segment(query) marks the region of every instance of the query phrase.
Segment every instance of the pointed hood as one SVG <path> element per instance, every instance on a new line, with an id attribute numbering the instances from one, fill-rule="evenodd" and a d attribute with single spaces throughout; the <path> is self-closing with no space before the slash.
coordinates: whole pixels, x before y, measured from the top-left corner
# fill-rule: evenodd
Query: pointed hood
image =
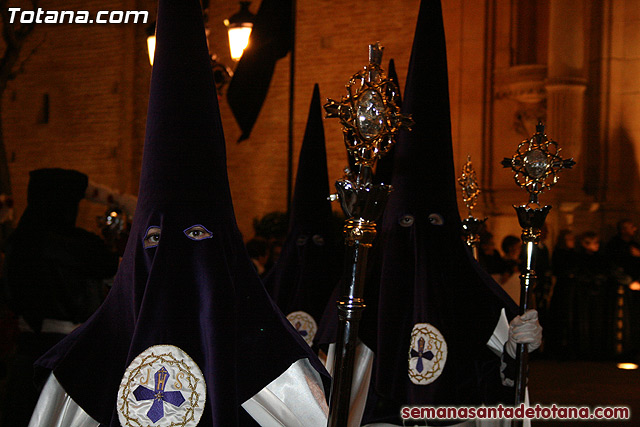
<path id="1" fill-rule="evenodd" d="M 206 204 L 220 214 L 222 219 L 233 219 L 233 214 L 226 169 L 226 157 L 224 139 L 210 60 L 202 27 L 202 13 L 200 7 L 188 7 L 180 2 L 173 3 L 160 1 L 156 30 L 157 40 L 151 84 L 138 204 L 136 213 L 179 202 L 199 205 Z"/>
<path id="2" fill-rule="evenodd" d="M 364 422 L 399 421 L 400 407 L 406 405 L 452 405 L 492 403 L 501 388 L 498 367 L 499 360 L 487 349 L 486 344 L 497 324 L 501 309 L 516 310 L 515 305 L 496 283 L 479 269 L 461 239 L 461 224 L 457 206 L 451 132 L 446 53 L 441 5 L 439 1 L 426 0 L 421 3 L 403 101 L 403 113 L 412 115 L 415 124 L 411 132 L 401 131 L 394 152 L 392 192 L 384 214 L 378 239 L 381 246 L 382 255 L 377 302 L 377 340 L 369 343 L 376 354 L 372 384 L 379 402 L 378 409 L 365 417 Z M 490 372 L 479 372 L 479 366 L 491 366 Z"/>
<path id="3" fill-rule="evenodd" d="M 201 6 L 198 0 L 159 0 L 157 25 L 157 47 L 152 78 L 138 205 L 129 240 L 112 289 L 104 303 L 94 316 L 38 361 L 40 366 L 51 369 L 67 393 L 90 415 L 102 424 L 116 426 L 136 409 L 127 402 L 150 402 L 150 394 L 161 387 L 165 394 L 164 403 L 153 403 L 149 412 L 138 416 L 150 418 L 154 422 L 170 413 L 186 395 L 202 425 L 248 425 L 247 415 L 240 405 L 276 378 L 298 359 L 307 358 L 321 371 L 316 358 L 268 297 L 249 259 L 234 217 L 226 171 L 225 146 L 214 83 L 207 51 Z M 149 360 L 162 364 L 145 370 Z"/>
<path id="4" fill-rule="evenodd" d="M 327 219 L 331 217 L 331 206 L 328 200 L 329 192 L 325 138 L 319 89 L 317 83 L 314 88 L 309 110 L 308 118 L 299 158 L 295 187 L 290 216 L 290 230 L 306 231 L 319 226 L 326 227 Z"/>
<path id="5" fill-rule="evenodd" d="M 341 243 L 338 239 L 337 223 L 333 220 L 330 203 L 324 132 L 319 89 L 317 83 L 314 88 L 308 119 L 300 154 L 295 187 L 290 216 L 290 230 L 283 246 L 279 260 L 263 282 L 273 299 L 308 343 L 312 342 L 317 329 L 316 323 L 325 307 L 330 294 L 339 279 L 342 270 Z"/>
<path id="6" fill-rule="evenodd" d="M 378 160 L 374 178 L 376 183 L 385 184 L 390 184 L 393 168 L 393 160 L 395 151 L 393 147 L 385 156 Z M 387 74 L 388 78 L 395 83 L 400 91 L 400 84 L 395 67 L 395 63 L 394 59 L 390 59 Z M 398 99 L 397 104 L 401 109 L 402 105 L 401 99 Z"/>

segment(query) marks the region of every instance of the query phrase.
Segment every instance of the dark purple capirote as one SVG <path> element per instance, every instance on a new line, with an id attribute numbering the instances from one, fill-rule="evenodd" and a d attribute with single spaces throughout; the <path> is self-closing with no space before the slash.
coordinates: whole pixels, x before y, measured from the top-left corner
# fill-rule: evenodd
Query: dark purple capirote
<path id="1" fill-rule="evenodd" d="M 51 369 L 68 394 L 90 415 L 104 425 L 119 426 L 115 405 L 119 386 L 126 368 L 135 357 L 154 344 L 170 344 L 183 349 L 203 371 L 207 387 L 207 399 L 200 425 L 253 425 L 241 405 L 301 358 L 308 358 L 318 371 L 324 372 L 320 363 L 268 296 L 250 261 L 235 220 L 227 177 L 225 143 L 207 47 L 200 3 L 196 0 L 159 0 L 157 23 L 157 47 L 152 78 L 138 203 L 129 240 L 112 289 L 104 303 L 91 319 L 38 361 L 40 367 Z M 142 243 L 150 226 L 161 227 L 161 236 L 157 246 L 144 248 Z M 196 224 L 211 232 L 210 238 L 194 241 L 184 232 Z"/>
<path id="2" fill-rule="evenodd" d="M 453 160 L 445 37 L 440 1 L 423 0 L 420 7 L 402 107 L 403 113 L 410 114 L 415 122 L 412 131 L 401 131 L 395 150 L 392 183 L 393 189 L 383 217 L 378 242 L 382 253 L 376 319 L 378 332 L 375 341 L 367 343 L 376 354 L 372 379 L 372 392 L 377 399 L 377 410 L 371 404 L 363 422 L 400 421 L 398 416 L 401 405 L 436 405 L 491 404 L 501 399 L 505 391 L 500 382 L 498 357 L 491 353 L 486 344 L 498 322 L 501 309 L 505 308 L 511 317 L 517 308 L 499 285 L 480 269 L 461 238 L 461 226 L 456 193 L 456 175 Z M 408 375 L 409 359 L 418 353 L 418 346 L 410 346 L 412 331 L 417 323 L 426 323 L 433 326 L 442 334 L 447 345 L 447 357 L 440 374 L 433 382 L 423 385 L 413 384 Z M 424 358 L 418 358 L 418 364 L 422 369 L 432 355 L 426 352 Z"/>
<path id="3" fill-rule="evenodd" d="M 501 384 L 498 357 L 485 346 L 498 322 L 503 307 L 510 319 L 518 308 L 497 283 L 483 271 L 472 257 L 461 237 L 461 222 L 458 210 L 451 130 L 446 51 L 441 5 L 438 0 L 425 0 L 421 2 L 401 112 L 412 115 L 415 124 L 410 131 L 401 131 L 393 151 L 392 191 L 368 260 L 368 271 L 364 297 L 365 304 L 359 337 L 375 354 L 370 391 L 362 423 L 386 422 L 401 425 L 400 411 L 403 406 L 474 405 L 495 403 L 508 397 L 511 390 Z M 431 383 L 415 384 L 409 377 L 410 358 L 415 369 L 427 373 L 440 354 L 426 341 L 412 344 L 412 332 L 418 331 L 417 324 L 427 324 L 439 331 L 447 346 L 446 359 Z M 324 316 L 318 343 L 329 342 L 328 337 L 335 335 L 335 316 Z M 383 164 L 382 173 L 386 176 L 388 164 Z M 451 422 L 441 421 L 443 425 L 460 422 L 456 420 Z"/>
<path id="4" fill-rule="evenodd" d="M 290 211 L 289 231 L 280 256 L 274 267 L 264 280 L 265 287 L 284 314 L 301 311 L 307 314 L 317 322 L 325 309 L 329 297 L 340 277 L 343 265 L 342 252 L 342 240 L 338 237 L 339 225 L 333 219 L 330 203 L 324 132 L 319 89 L 317 83 L 314 88 L 307 124 L 299 158 L 295 189 Z M 313 338 L 309 335 L 316 332 L 298 328 L 300 333 L 306 339 Z"/>

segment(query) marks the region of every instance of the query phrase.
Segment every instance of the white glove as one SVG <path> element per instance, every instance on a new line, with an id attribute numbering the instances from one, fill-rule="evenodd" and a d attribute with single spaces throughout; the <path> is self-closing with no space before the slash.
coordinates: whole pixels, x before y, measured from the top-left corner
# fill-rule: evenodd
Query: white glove
<path id="1" fill-rule="evenodd" d="M 526 311 L 523 315 L 516 316 L 510 323 L 509 328 L 509 338 L 506 344 L 507 353 L 514 359 L 516 355 L 516 348 L 517 344 L 528 344 L 528 351 L 532 352 L 541 346 L 542 338 L 542 328 L 538 320 L 538 314 L 536 310 L 531 309 Z"/>

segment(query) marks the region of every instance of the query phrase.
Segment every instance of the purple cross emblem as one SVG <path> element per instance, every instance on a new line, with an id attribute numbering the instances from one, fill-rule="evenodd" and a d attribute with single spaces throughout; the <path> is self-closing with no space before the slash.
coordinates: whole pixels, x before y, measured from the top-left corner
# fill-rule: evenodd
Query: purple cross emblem
<path id="1" fill-rule="evenodd" d="M 150 410 L 147 413 L 148 418 L 154 423 L 164 417 L 164 401 L 178 407 L 185 401 L 185 399 L 180 391 L 164 391 L 167 381 L 170 376 L 167 370 L 163 367 L 155 373 L 155 386 L 153 391 L 141 385 L 139 385 L 133 393 L 137 401 L 146 400 L 153 400 Z"/>
<path id="2" fill-rule="evenodd" d="M 302 326 L 300 321 L 297 321 L 295 325 L 295 328 L 299 334 L 303 337 L 305 337 L 309 334 L 308 333 L 306 330 L 302 329 Z"/>
<path id="3" fill-rule="evenodd" d="M 422 372 L 424 368 L 423 362 L 423 358 L 431 361 L 434 357 L 433 353 L 429 350 L 425 352 L 424 350 L 425 342 L 424 338 L 420 337 L 418 341 L 418 351 L 411 349 L 411 357 L 417 357 L 418 359 L 416 366 L 416 370 L 419 372 Z"/>

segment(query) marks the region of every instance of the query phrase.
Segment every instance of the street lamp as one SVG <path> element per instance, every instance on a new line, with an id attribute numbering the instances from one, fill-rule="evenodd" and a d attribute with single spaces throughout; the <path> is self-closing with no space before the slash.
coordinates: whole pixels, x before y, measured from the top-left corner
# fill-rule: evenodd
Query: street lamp
<path id="1" fill-rule="evenodd" d="M 240 1 L 240 10 L 227 19 L 224 20 L 224 24 L 227 26 L 228 34 L 231 56 L 234 61 L 239 61 L 245 49 L 248 45 L 250 36 L 253 26 L 255 15 L 249 11 L 249 6 L 251 2 L 247 1 Z"/>
<path id="2" fill-rule="evenodd" d="M 248 44 L 249 37 L 253 26 L 254 16 L 248 9 L 250 1 L 240 1 L 240 10 L 229 18 L 224 20 L 224 22 L 228 29 L 229 40 L 232 58 L 234 61 L 238 61 L 242 55 L 244 49 Z M 211 64 L 218 95 L 222 95 L 224 87 L 229 82 L 233 73 L 231 68 L 218 61 L 218 57 L 215 53 L 211 55 Z M 153 67 L 156 40 L 155 36 L 156 22 L 154 22 L 146 29 L 147 39 L 147 46 L 150 63 Z M 208 7 L 208 1 L 202 5 L 205 6 L 205 21 L 207 20 L 206 11 Z M 207 33 L 207 43 L 208 41 L 208 31 Z"/>
<path id="3" fill-rule="evenodd" d="M 156 25 L 155 21 L 146 29 L 147 37 L 147 46 L 149 58 L 150 65 L 153 66 L 155 49 L 156 41 L 155 33 Z"/>

